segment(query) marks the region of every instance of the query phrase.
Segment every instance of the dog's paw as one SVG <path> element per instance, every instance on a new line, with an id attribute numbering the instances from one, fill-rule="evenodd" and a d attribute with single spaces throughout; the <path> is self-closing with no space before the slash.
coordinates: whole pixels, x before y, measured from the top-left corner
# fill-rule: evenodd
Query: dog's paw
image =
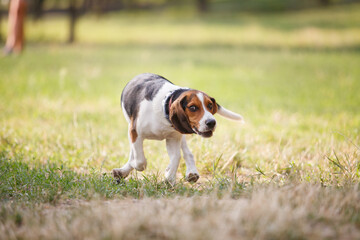
<path id="1" fill-rule="evenodd" d="M 127 177 L 129 173 L 127 173 L 120 168 L 115 168 L 117 169 L 113 169 L 112 172 L 113 177 L 117 179 L 122 179 Z"/>
<path id="2" fill-rule="evenodd" d="M 172 186 L 174 186 L 176 182 L 176 172 L 174 175 L 173 171 L 172 173 L 168 167 L 165 171 L 165 182 L 166 182 Z"/>
<path id="3" fill-rule="evenodd" d="M 196 183 L 199 178 L 200 177 L 198 173 L 189 173 L 186 177 L 186 181 Z"/>
<path id="4" fill-rule="evenodd" d="M 170 187 L 174 187 L 176 184 L 176 179 L 166 179 L 166 177 L 164 182 Z"/>

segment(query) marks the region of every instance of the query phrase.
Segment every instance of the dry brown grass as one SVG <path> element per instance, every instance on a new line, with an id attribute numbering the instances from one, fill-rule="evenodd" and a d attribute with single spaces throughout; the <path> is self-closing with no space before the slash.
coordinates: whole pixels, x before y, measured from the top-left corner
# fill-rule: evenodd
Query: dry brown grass
<path id="1" fill-rule="evenodd" d="M 360 4 L 279 14 L 244 14 L 174 17 L 169 13 L 131 14 L 123 13 L 99 18 L 88 16 L 80 19 L 78 29 L 79 44 L 74 46 L 30 44 L 21 57 L 0 58 L 0 239 L 267 239 L 360 239 L 360 110 L 359 105 L 360 63 Z M 163 182 L 164 171 L 169 161 L 164 142 L 149 141 L 145 143 L 144 150 L 148 159 L 148 169 L 141 173 L 133 172 L 126 181 L 116 185 L 110 175 L 111 169 L 124 165 L 128 157 L 127 124 L 121 113 L 119 102 L 120 94 L 127 81 L 140 72 L 152 72 L 162 74 L 179 85 L 201 89 L 217 99 L 222 105 L 242 114 L 247 122 L 244 126 L 218 118 L 219 125 L 213 138 L 205 139 L 190 135 L 188 140 L 202 178 L 195 184 L 184 183 L 185 165 L 182 160 L 178 173 L 178 184 L 172 188 Z M 45 21 L 29 23 L 27 37 L 29 41 L 61 41 L 66 38 L 66 18 L 52 18 Z"/>
<path id="2" fill-rule="evenodd" d="M 225 197 L 219 200 L 215 196 L 186 198 L 158 199 L 96 201 L 84 202 L 80 201 L 68 202 L 55 206 L 45 204 L 34 207 L 22 207 L 8 203 L 2 206 L 0 226 L 0 231 L 4 239 L 124 239 L 317 239 L 360 239 L 360 189 L 356 187 L 350 187 L 346 189 L 324 188 L 318 185 L 302 185 L 294 186 L 262 188 L 254 191 L 247 196 L 236 199 Z"/>

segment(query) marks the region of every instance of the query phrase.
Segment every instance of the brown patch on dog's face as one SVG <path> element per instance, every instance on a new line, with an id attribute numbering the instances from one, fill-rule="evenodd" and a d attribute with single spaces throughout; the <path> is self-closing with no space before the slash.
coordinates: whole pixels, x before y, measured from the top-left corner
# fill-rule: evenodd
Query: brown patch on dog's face
<path id="1" fill-rule="evenodd" d="M 178 131 L 183 134 L 187 134 L 194 133 L 190 124 L 189 118 L 185 112 L 188 94 L 189 91 L 182 93 L 172 104 L 169 110 L 169 118 L 174 128 Z"/>
<path id="2" fill-rule="evenodd" d="M 198 91 L 189 91 L 185 97 L 187 99 L 185 107 L 185 113 L 188 117 L 189 121 L 189 123 L 192 129 L 198 129 L 200 121 L 203 116 L 205 111 L 201 102 L 197 95 Z"/>
<path id="3" fill-rule="evenodd" d="M 215 99 L 211 97 L 204 93 L 203 92 L 204 100 L 204 104 L 207 110 L 213 115 L 217 112 L 218 108 L 217 104 Z"/>

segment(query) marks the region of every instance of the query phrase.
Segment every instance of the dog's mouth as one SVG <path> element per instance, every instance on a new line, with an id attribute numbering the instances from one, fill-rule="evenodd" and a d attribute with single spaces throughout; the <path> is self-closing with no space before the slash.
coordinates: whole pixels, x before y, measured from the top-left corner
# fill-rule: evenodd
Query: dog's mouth
<path id="1" fill-rule="evenodd" d="M 200 132 L 195 126 L 193 129 L 195 133 L 205 138 L 208 138 L 212 136 L 213 134 L 214 129 L 212 130 L 207 130 L 209 131 Z"/>

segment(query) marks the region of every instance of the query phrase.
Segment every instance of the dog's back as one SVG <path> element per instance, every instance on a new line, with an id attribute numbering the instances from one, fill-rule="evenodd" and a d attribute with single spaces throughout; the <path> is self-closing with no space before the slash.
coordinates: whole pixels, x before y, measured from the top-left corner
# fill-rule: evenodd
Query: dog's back
<path id="1" fill-rule="evenodd" d="M 167 82 L 172 84 L 170 81 L 163 77 L 155 74 L 148 73 L 144 73 L 137 76 L 132 79 L 125 87 L 121 95 L 121 102 L 122 106 L 126 113 L 129 119 L 136 119 L 139 108 L 140 103 L 145 99 L 151 102 L 155 96 L 164 84 Z"/>

